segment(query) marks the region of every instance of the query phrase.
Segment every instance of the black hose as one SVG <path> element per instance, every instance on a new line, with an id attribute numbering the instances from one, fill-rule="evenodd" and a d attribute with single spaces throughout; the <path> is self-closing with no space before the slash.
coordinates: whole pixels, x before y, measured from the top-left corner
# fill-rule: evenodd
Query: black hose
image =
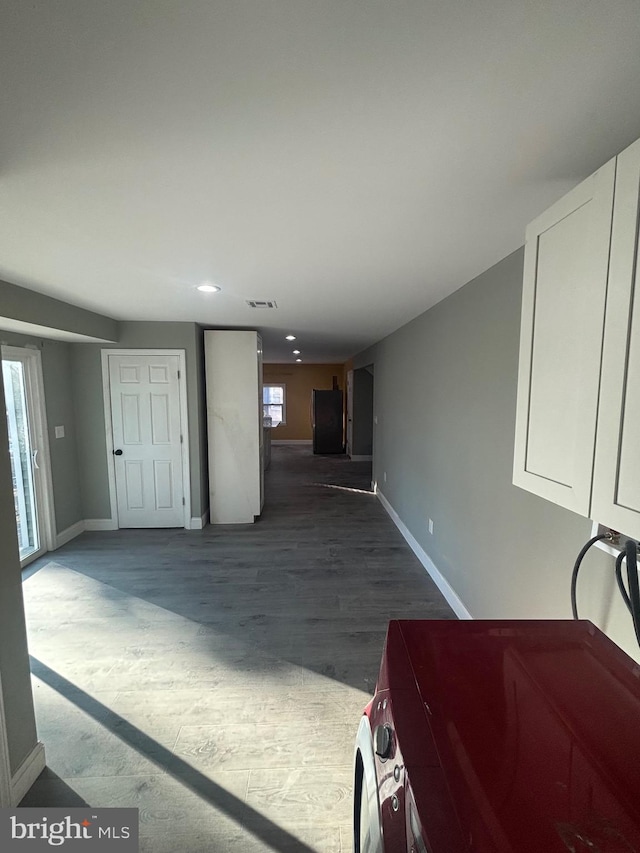
<path id="1" fill-rule="evenodd" d="M 596 542 L 610 538 L 611 534 L 608 532 L 593 537 L 589 540 L 585 544 L 577 556 L 574 566 L 571 579 L 571 603 L 573 619 L 579 619 L 577 607 L 577 583 L 578 575 L 582 561 L 587 552 Z"/>
<path id="2" fill-rule="evenodd" d="M 618 587 L 625 604 L 631 614 L 632 612 L 631 602 L 623 581 L 622 574 L 622 563 L 625 557 L 625 551 L 620 551 L 616 559 L 615 566 L 615 574 Z"/>
<path id="3" fill-rule="evenodd" d="M 637 544 L 632 540 L 627 540 L 625 544 L 625 550 L 627 569 L 627 577 L 631 607 L 631 613 L 635 632 L 638 643 L 640 646 L 640 585 L 638 576 L 637 561 Z"/>

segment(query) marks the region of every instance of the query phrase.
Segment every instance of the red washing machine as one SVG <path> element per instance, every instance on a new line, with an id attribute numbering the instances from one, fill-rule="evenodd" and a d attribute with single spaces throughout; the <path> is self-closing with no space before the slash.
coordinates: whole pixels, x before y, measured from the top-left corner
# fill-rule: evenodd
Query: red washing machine
<path id="1" fill-rule="evenodd" d="M 376 692 L 360 723 L 355 754 L 354 853 L 620 853 L 640 853 L 640 667 L 588 621 L 392 621 L 389 625 Z"/>

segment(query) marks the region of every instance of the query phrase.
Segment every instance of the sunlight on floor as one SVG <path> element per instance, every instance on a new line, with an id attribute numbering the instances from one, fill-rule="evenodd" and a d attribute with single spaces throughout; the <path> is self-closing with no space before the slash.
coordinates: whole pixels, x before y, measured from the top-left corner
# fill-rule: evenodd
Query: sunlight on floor
<path id="1" fill-rule="evenodd" d="M 128 806 L 141 809 L 141 850 L 295 851 L 301 853 L 350 850 L 352 750 L 357 724 L 369 694 L 260 649 L 256 645 L 194 621 L 56 563 L 50 563 L 25 581 L 24 588 L 39 734 L 46 747 L 51 786 L 63 784 L 93 807 Z"/>
<path id="2" fill-rule="evenodd" d="M 354 488 L 347 487 L 335 484 L 317 483 L 312 484 L 322 488 L 335 489 L 341 491 L 346 492 L 375 496 L 375 492 L 371 490 L 366 490 Z"/>

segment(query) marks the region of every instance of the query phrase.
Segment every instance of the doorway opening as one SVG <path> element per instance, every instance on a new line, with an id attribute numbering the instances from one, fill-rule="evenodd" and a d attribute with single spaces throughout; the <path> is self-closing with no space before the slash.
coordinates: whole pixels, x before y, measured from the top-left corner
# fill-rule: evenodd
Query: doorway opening
<path id="1" fill-rule="evenodd" d="M 374 429 L 374 364 L 349 371 L 347 378 L 347 453 L 352 461 L 372 461 L 373 457 Z"/>

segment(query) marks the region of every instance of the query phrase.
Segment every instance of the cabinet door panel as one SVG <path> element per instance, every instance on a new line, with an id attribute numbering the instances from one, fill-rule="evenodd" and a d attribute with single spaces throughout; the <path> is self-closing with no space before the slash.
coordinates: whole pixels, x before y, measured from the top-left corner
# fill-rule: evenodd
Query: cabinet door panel
<path id="1" fill-rule="evenodd" d="M 579 290 L 588 272 L 584 249 L 584 235 L 588 233 L 592 202 L 583 205 L 538 236 L 538 250 L 530 377 L 528 443 L 526 455 L 526 471 L 569 488 L 573 482 L 576 465 L 576 422 L 565 415 L 579 405 L 579 389 L 576 380 L 581 370 L 580 322 L 568 323 L 566 318 L 581 316 L 584 303 Z"/>
<path id="2" fill-rule="evenodd" d="M 640 233 L 639 201 L 640 197 L 640 140 L 618 156 L 608 295 L 604 344 L 592 517 L 631 536 L 640 537 L 640 442 L 638 438 L 640 426 L 640 274 L 638 268 L 638 240 Z"/>
<path id="3" fill-rule="evenodd" d="M 585 515 L 589 513 L 598 398 L 598 392 L 615 170 L 615 161 L 611 161 L 534 221 L 527 230 L 525 257 L 513 483 L 542 497 Z"/>

